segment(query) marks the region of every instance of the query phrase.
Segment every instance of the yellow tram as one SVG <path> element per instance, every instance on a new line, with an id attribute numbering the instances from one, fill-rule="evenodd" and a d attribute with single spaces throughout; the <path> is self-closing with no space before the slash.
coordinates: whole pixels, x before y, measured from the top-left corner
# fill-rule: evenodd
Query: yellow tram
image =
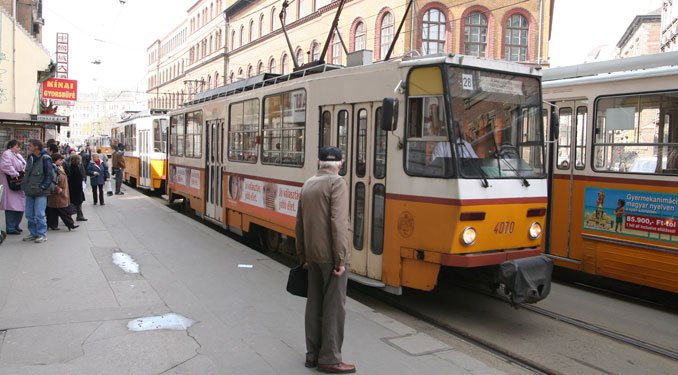
<path id="1" fill-rule="evenodd" d="M 610 278 L 678 293 L 678 51 L 664 54 L 552 69 L 544 72 L 544 97 L 559 119 L 558 133 L 553 136 L 555 143 L 549 156 L 553 172 L 552 192 L 550 196 L 550 227 L 546 248 L 556 265 Z"/>
<path id="2" fill-rule="evenodd" d="M 106 155 L 109 159 L 112 155 L 111 137 L 108 135 L 101 135 L 97 136 L 92 136 L 86 139 L 86 144 L 90 146 L 93 152 L 95 152 Z"/>
<path id="3" fill-rule="evenodd" d="M 166 110 L 148 110 L 128 114 L 125 119 L 115 124 L 112 128 L 112 136 L 116 143 L 124 145 L 124 158 L 126 166 L 123 175 L 123 180 L 132 186 L 147 190 L 165 192 L 167 141 L 168 118 Z"/>
<path id="4" fill-rule="evenodd" d="M 497 272 L 500 265 L 532 261 L 532 267 L 542 278 L 539 290 L 532 290 L 534 302 L 548 294 L 550 264 L 540 256 L 547 203 L 547 180 L 545 175 L 541 86 L 539 70 L 524 65 L 457 55 L 440 55 L 389 61 L 349 68 L 321 65 L 282 76 L 265 74 L 203 93 L 180 109 L 170 113 L 169 142 L 169 200 L 180 198 L 199 216 L 240 234 L 257 232 L 272 251 L 292 246 L 297 203 L 302 183 L 316 172 L 318 148 L 333 145 L 343 150 L 345 163 L 342 173 L 350 189 L 353 233 L 351 279 L 396 293 L 403 287 L 433 290 L 441 267 L 488 268 Z M 522 266 L 511 276 L 527 277 Z M 514 293 L 523 293 L 512 284 L 507 288 Z"/>

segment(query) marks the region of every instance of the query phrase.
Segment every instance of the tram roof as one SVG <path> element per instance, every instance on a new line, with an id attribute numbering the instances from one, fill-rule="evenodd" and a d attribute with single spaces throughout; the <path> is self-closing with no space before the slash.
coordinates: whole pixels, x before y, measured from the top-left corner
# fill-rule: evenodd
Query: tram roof
<path id="1" fill-rule="evenodd" d="M 118 124 L 130 121 L 131 120 L 148 117 L 155 116 L 160 116 L 167 115 L 169 111 L 165 109 L 149 109 L 145 110 L 132 112 L 127 112 L 130 116 L 120 120 L 116 123 Z"/>
<path id="2" fill-rule="evenodd" d="M 666 66 L 635 70 L 613 72 L 594 75 L 554 80 L 544 81 L 542 83 L 542 88 L 547 89 L 569 86 L 608 82 L 661 77 L 674 77 L 678 76 L 678 65 L 673 66 Z"/>
<path id="3" fill-rule="evenodd" d="M 196 94 L 194 99 L 183 104 L 184 107 L 202 103 L 243 92 L 300 78 L 315 74 L 320 74 L 341 69 L 357 69 L 364 66 L 344 67 L 339 65 L 327 64 L 322 64 L 300 69 L 285 75 L 265 73 Z M 483 59 L 465 55 L 441 54 L 435 55 L 412 57 L 405 57 L 399 60 L 399 67 L 408 67 L 425 65 L 446 64 L 471 67 L 475 68 L 510 72 L 525 75 L 540 75 L 541 68 L 507 61 Z M 376 63 L 398 63 L 397 59 Z"/>
<path id="4" fill-rule="evenodd" d="M 543 82 L 577 78 L 588 77 L 615 73 L 618 72 L 647 71 L 653 68 L 666 67 L 674 66 L 678 65 L 678 51 L 661 53 L 628 58 L 595 62 L 568 66 L 545 69 L 543 73 Z"/>

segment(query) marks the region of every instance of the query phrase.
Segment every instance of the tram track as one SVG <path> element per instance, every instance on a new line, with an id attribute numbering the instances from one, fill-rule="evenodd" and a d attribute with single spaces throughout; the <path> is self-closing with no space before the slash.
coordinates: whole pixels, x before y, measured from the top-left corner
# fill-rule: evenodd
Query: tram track
<path id="1" fill-rule="evenodd" d="M 434 316 L 410 301 L 375 289 L 351 282 L 352 286 L 349 290 L 350 297 L 365 301 L 369 306 L 369 298 L 378 301 L 404 314 L 438 329 L 445 334 L 463 341 L 492 355 L 509 364 L 535 374 L 563 374 L 567 371 L 549 366 L 543 360 L 539 361 L 513 350 L 510 346 L 505 345 L 474 331 L 473 327 L 465 328 L 461 325 Z M 672 361 L 678 361 L 678 353 L 673 350 L 596 325 L 579 319 L 555 312 L 533 305 L 526 305 L 520 304 L 519 308 L 551 320 L 556 321 L 599 336 Z M 204 222 L 209 226 L 250 247 L 271 257 L 275 260 L 288 266 L 294 266 L 294 260 L 286 254 L 267 252 L 257 241 L 234 235 L 213 224 Z M 455 286 L 503 303 L 508 303 L 500 295 L 466 285 L 455 284 Z M 602 373 L 608 372 L 598 368 L 593 368 Z M 449 285 L 442 285 L 437 288 L 445 288 Z M 176 211 L 186 214 L 174 206 Z M 579 359 L 571 358 L 579 363 Z M 191 214 L 186 215 L 195 218 Z"/>

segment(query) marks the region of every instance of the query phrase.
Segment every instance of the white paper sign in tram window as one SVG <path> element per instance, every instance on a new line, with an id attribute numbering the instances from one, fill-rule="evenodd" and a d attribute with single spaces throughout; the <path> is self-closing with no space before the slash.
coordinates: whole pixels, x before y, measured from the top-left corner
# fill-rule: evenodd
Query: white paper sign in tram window
<path id="1" fill-rule="evenodd" d="M 297 206 L 301 191 L 301 188 L 292 186 L 277 184 L 277 195 L 275 203 L 275 211 L 291 216 L 296 216 L 297 210 Z"/>
<path id="2" fill-rule="evenodd" d="M 241 201 L 245 203 L 260 207 L 264 207 L 264 183 L 261 181 L 245 179 L 243 185 L 243 191 L 241 197 Z"/>
<path id="3" fill-rule="evenodd" d="M 176 175 L 175 182 L 178 184 L 182 185 L 187 186 L 187 175 L 186 177 L 187 172 L 186 168 L 180 167 L 176 167 Z"/>
<path id="4" fill-rule="evenodd" d="M 191 169 L 190 176 L 190 187 L 195 189 L 199 189 L 201 188 L 200 177 L 200 171 L 196 169 Z"/>
<path id="5" fill-rule="evenodd" d="M 462 88 L 465 90 L 474 90 L 473 74 L 462 74 Z"/>

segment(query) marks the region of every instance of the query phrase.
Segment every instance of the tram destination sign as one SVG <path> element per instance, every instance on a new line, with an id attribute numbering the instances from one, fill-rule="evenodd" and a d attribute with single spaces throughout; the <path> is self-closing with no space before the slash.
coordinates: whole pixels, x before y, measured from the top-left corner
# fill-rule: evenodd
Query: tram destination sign
<path id="1" fill-rule="evenodd" d="M 43 82 L 42 87 L 42 99 L 65 101 L 69 101 L 73 102 L 77 100 L 77 80 L 72 80 L 55 78 L 51 78 Z"/>

